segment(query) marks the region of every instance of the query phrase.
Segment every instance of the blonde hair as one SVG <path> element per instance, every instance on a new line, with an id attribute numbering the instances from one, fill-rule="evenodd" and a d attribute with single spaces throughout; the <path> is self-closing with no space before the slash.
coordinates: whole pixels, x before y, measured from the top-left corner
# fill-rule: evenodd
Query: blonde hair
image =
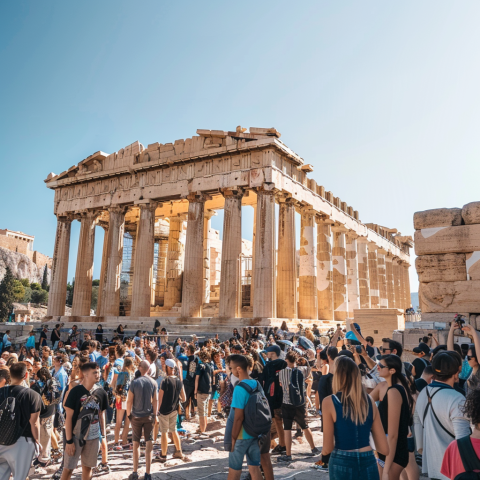
<path id="1" fill-rule="evenodd" d="M 305 334 L 304 336 L 308 339 L 313 342 L 315 341 L 315 337 L 309 328 L 306 328 L 305 330 Z"/>
<path id="2" fill-rule="evenodd" d="M 333 377 L 332 385 L 333 393 L 341 392 L 341 399 L 343 414 L 344 418 L 350 417 L 353 422 L 358 425 L 365 423 L 369 410 L 369 403 L 366 391 L 362 383 L 360 370 L 354 361 L 345 356 L 340 356 L 335 359 L 334 365 L 335 367 L 335 373 Z"/>

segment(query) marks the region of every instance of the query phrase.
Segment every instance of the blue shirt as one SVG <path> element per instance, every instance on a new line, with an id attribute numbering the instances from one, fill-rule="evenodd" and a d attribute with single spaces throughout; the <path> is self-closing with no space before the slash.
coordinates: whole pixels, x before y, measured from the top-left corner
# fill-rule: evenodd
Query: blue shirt
<path id="1" fill-rule="evenodd" d="M 27 339 L 26 346 L 27 350 L 35 347 L 35 336 L 31 336 Z"/>
<path id="2" fill-rule="evenodd" d="M 98 358 L 97 356 L 96 362 L 99 366 L 101 370 L 102 370 L 105 365 L 109 362 L 109 357 L 107 356 L 99 356 Z"/>
<path id="3" fill-rule="evenodd" d="M 96 362 L 99 357 L 101 357 L 101 354 L 98 352 L 94 350 L 93 352 L 89 354 L 89 358 L 91 360 L 89 361 Z"/>
<path id="4" fill-rule="evenodd" d="M 231 407 L 234 408 L 244 409 L 247 403 L 250 396 L 248 392 L 243 388 L 237 384 L 238 385 L 234 388 L 232 400 Z M 246 433 L 242 425 L 239 435 L 236 439 L 249 439 L 254 438 Z M 249 379 L 250 380 L 244 380 L 242 381 L 252 388 L 255 388 L 257 385 L 257 381 Z"/>
<path id="5" fill-rule="evenodd" d="M 3 344 L 5 349 L 6 347 L 11 346 L 11 343 L 9 339 L 9 335 L 7 334 L 6 333 L 3 337 Z"/>
<path id="6" fill-rule="evenodd" d="M 123 358 L 119 358 L 115 360 L 114 365 L 114 373 L 118 374 L 118 373 L 122 371 L 124 363 L 124 359 Z"/>

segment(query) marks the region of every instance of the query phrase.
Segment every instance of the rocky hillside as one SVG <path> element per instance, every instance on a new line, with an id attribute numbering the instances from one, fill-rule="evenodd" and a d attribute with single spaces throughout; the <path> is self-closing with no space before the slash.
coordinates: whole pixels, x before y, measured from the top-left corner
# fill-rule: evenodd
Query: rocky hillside
<path id="1" fill-rule="evenodd" d="M 0 247 L 0 282 L 3 278 L 8 266 L 11 270 L 13 275 L 18 279 L 27 278 L 31 282 L 36 282 L 41 283 L 43 278 L 44 267 L 39 269 L 36 264 L 25 255 Z M 48 273 L 49 284 L 51 271 L 49 268 Z"/>

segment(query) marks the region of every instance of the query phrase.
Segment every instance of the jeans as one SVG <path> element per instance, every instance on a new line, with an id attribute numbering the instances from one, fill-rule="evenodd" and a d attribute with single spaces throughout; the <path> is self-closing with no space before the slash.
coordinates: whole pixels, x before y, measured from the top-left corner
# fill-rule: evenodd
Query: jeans
<path id="1" fill-rule="evenodd" d="M 238 439 L 235 443 L 234 451 L 229 453 L 229 468 L 237 471 L 242 470 L 242 466 L 245 454 L 247 458 L 247 465 L 252 466 L 260 466 L 260 448 L 258 444 L 258 439 L 254 438 L 249 439 Z"/>
<path id="2" fill-rule="evenodd" d="M 328 466 L 329 470 L 329 476 L 330 480 L 379 480 L 379 475 L 376 460 L 373 451 L 362 452 L 344 451 L 335 449 L 331 454 Z"/>

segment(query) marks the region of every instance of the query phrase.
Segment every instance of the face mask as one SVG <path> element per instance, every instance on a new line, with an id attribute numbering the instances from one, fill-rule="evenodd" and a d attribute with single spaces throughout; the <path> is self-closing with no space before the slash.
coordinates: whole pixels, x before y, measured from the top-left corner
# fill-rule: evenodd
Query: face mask
<path id="1" fill-rule="evenodd" d="M 238 377 L 236 377 L 232 372 L 230 379 L 230 381 L 233 387 L 235 387 L 239 382 L 240 381 Z"/>

